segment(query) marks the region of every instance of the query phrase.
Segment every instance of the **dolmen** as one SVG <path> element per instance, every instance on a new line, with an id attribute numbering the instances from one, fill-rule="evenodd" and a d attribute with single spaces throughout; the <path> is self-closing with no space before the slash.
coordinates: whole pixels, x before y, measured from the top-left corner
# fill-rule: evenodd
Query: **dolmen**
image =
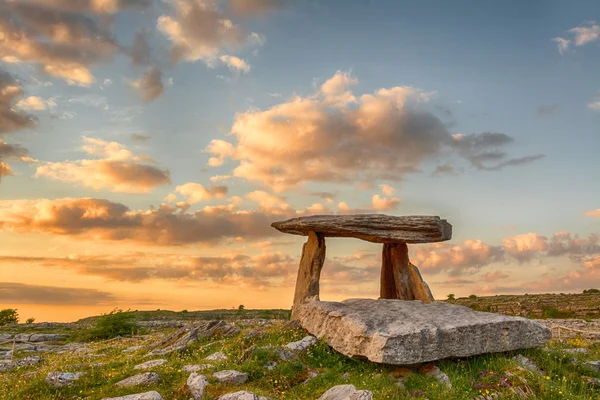
<path id="1" fill-rule="evenodd" d="M 350 357 L 363 358 L 379 363 L 405 365 L 428 362 L 451 357 L 465 357 L 479 354 L 509 351 L 543 345 L 551 338 L 551 331 L 540 323 L 524 318 L 474 311 L 467 307 L 435 300 L 417 267 L 409 261 L 408 244 L 429 243 L 449 240 L 452 236 L 452 225 L 437 216 L 390 216 L 379 214 L 360 214 L 356 215 L 322 215 L 296 218 L 273 223 L 272 226 L 281 232 L 307 236 L 308 241 L 304 244 L 297 278 L 291 319 L 299 321 L 300 325 L 312 334 L 322 339 L 337 351 Z M 319 286 L 320 274 L 325 262 L 326 247 L 325 237 L 345 237 L 383 244 L 379 299 L 350 299 L 340 302 L 319 301 Z"/>

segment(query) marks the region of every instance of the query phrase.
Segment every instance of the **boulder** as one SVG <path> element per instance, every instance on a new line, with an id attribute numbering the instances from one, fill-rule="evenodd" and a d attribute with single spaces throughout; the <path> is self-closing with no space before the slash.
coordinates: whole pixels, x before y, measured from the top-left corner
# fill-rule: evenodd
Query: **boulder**
<path id="1" fill-rule="evenodd" d="M 146 373 L 137 374 L 133 376 L 124 379 L 116 383 L 115 385 L 121 387 L 129 387 L 143 385 L 148 385 L 153 384 L 161 380 L 161 376 L 156 373 L 152 372 L 144 372 Z"/>
<path id="2" fill-rule="evenodd" d="M 292 350 L 293 351 L 297 352 L 301 352 L 305 350 L 309 347 L 317 342 L 317 339 L 313 336 L 307 336 L 305 337 L 299 341 L 288 343 L 285 347 Z"/>
<path id="3" fill-rule="evenodd" d="M 473 311 L 469 308 L 444 302 L 425 304 L 419 301 L 356 299 L 350 299 L 342 302 L 329 302 L 315 301 L 302 304 L 297 311 L 297 318 L 303 327 L 312 334 L 323 339 L 332 347 L 341 353 L 351 357 L 366 358 L 374 362 L 401 365 L 429 362 L 450 357 L 465 357 L 479 354 L 501 352 L 544 345 L 551 337 L 551 331 L 540 323 L 519 317 L 508 317 L 504 315 Z"/>
<path id="4" fill-rule="evenodd" d="M 168 361 L 165 359 L 158 359 L 154 360 L 151 360 L 138 365 L 134 366 L 134 369 L 139 370 L 139 369 L 143 370 L 153 368 L 167 363 Z"/>
<path id="5" fill-rule="evenodd" d="M 188 378 L 186 383 L 188 388 L 192 394 L 194 400 L 201 400 L 204 394 L 204 392 L 209 383 L 207 379 L 204 375 L 197 374 L 196 372 L 192 372 Z"/>
<path id="6" fill-rule="evenodd" d="M 212 368 L 212 364 L 195 364 L 191 365 L 186 365 L 182 367 L 182 371 L 187 372 L 196 372 Z"/>
<path id="7" fill-rule="evenodd" d="M 49 372 L 45 380 L 49 385 L 58 388 L 70 385 L 73 381 L 77 380 L 82 376 L 86 374 L 85 372 Z"/>
<path id="8" fill-rule="evenodd" d="M 246 391 L 240 391 L 236 392 L 223 395 L 218 398 L 218 400 L 269 400 L 268 398 L 254 394 L 254 393 Z"/>
<path id="9" fill-rule="evenodd" d="M 29 342 L 36 342 L 55 341 L 61 341 L 66 339 L 66 336 L 61 334 L 32 334 L 29 338 Z"/>
<path id="10" fill-rule="evenodd" d="M 212 374 L 213 377 L 218 381 L 224 383 L 229 383 L 235 385 L 241 385 L 247 381 L 249 374 L 233 370 L 222 370 L 224 371 L 219 371 Z"/>
<path id="11" fill-rule="evenodd" d="M 322 395 L 318 400 L 373 400 L 373 393 L 367 390 L 357 390 L 354 385 L 347 384 L 349 385 L 341 385 L 335 386 L 331 388 Z"/>
<path id="12" fill-rule="evenodd" d="M 155 391 L 149 391 L 147 392 L 127 395 L 118 397 L 104 398 L 101 400 L 163 400 L 162 396 L 157 392 Z"/>
<path id="13" fill-rule="evenodd" d="M 306 236 L 311 232 L 316 232 L 325 237 L 352 237 L 375 243 L 425 243 L 445 241 L 452 238 L 452 225 L 437 216 L 391 216 L 380 214 L 359 214 L 357 215 L 322 215 L 294 218 L 289 220 L 271 223 L 270 225 L 281 232 Z"/>

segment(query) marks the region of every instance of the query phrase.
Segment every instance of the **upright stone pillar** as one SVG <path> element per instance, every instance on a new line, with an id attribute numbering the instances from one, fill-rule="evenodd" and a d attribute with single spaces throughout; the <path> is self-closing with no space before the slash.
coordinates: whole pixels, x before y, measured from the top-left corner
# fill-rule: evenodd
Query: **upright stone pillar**
<path id="1" fill-rule="evenodd" d="M 321 233 L 309 232 L 307 242 L 303 245 L 303 249 L 297 277 L 294 300 L 292 311 L 292 319 L 294 319 L 294 313 L 298 305 L 306 301 L 310 301 L 319 300 L 319 286 L 320 274 L 324 263 L 326 252 L 325 237 Z"/>

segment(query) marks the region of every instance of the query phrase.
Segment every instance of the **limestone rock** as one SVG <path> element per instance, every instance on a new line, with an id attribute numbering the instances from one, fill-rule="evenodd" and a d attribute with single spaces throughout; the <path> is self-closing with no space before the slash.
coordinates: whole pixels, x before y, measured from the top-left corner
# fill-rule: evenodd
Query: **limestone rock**
<path id="1" fill-rule="evenodd" d="M 210 361 L 222 361 L 227 360 L 227 356 L 222 352 L 218 351 L 220 352 L 216 352 L 206 357 L 205 360 Z"/>
<path id="2" fill-rule="evenodd" d="M 217 381 L 225 383 L 229 383 L 234 385 L 238 385 L 242 384 L 246 382 L 249 374 L 233 370 L 222 370 L 224 371 L 219 371 L 212 374 L 212 375 Z"/>
<path id="3" fill-rule="evenodd" d="M 129 353 L 137 351 L 141 349 L 143 349 L 144 346 L 138 345 L 134 346 L 131 346 L 126 348 L 122 350 L 122 353 Z"/>
<path id="4" fill-rule="evenodd" d="M 65 335 L 57 334 L 32 334 L 29 338 L 29 342 L 35 342 L 56 341 L 61 341 L 67 338 Z"/>
<path id="5" fill-rule="evenodd" d="M 427 304 L 417 301 L 357 299 L 350 299 L 342 302 L 327 302 L 315 301 L 302 304 L 297 311 L 297 317 L 303 327 L 312 334 L 323 339 L 336 350 L 348 356 L 367 358 L 373 362 L 402 365 L 426 362 L 451 357 L 465 357 L 479 354 L 499 352 L 536 347 L 546 343 L 551 337 L 550 331 L 540 323 L 523 318 L 474 311 L 466 307 L 443 302 Z"/>
<path id="6" fill-rule="evenodd" d="M 305 350 L 312 345 L 317 342 L 317 339 L 313 336 L 309 336 L 311 335 L 305 337 L 299 341 L 288 343 L 285 347 L 292 350 L 296 352 L 301 352 Z"/>
<path id="7" fill-rule="evenodd" d="M 398 217 L 379 214 L 360 214 L 358 215 L 321 215 L 295 218 L 285 221 L 272 223 L 271 226 L 282 232 L 306 236 L 310 232 L 317 232 L 326 237 L 353 237 L 375 243 L 425 243 L 445 241 L 452 238 L 452 225 L 436 216 L 406 216 Z"/>
<path id="8" fill-rule="evenodd" d="M 354 385 L 348 385 L 341 385 L 335 386 L 331 388 L 322 395 L 318 400 L 373 400 L 373 393 L 367 390 L 357 390 Z"/>
<path id="9" fill-rule="evenodd" d="M 186 365 L 182 367 L 182 371 L 187 372 L 196 372 L 212 368 L 212 364 L 195 364 L 191 365 Z"/>
<path id="10" fill-rule="evenodd" d="M 587 366 L 595 370 L 600 372 L 600 360 L 598 361 L 588 361 L 584 363 Z"/>
<path id="11" fill-rule="evenodd" d="M 58 388 L 70 385 L 73 381 L 77 380 L 82 376 L 86 374 L 85 372 L 49 372 L 45 380 L 48 384 L 54 387 Z"/>
<path id="12" fill-rule="evenodd" d="M 157 392 L 155 391 L 149 391 L 147 392 L 127 395 L 118 397 L 104 398 L 101 400 L 163 400 L 162 396 Z"/>
<path id="13" fill-rule="evenodd" d="M 543 374 L 542 370 L 531 360 L 528 358 L 524 356 L 520 354 L 513 357 L 513 359 L 523 368 L 530 371 L 540 375 Z"/>
<path id="14" fill-rule="evenodd" d="M 254 393 L 246 391 L 240 391 L 236 392 L 223 395 L 218 398 L 218 400 L 269 400 L 268 398 L 254 394 Z"/>
<path id="15" fill-rule="evenodd" d="M 209 383 L 207 379 L 204 375 L 197 374 L 196 372 L 192 372 L 188 378 L 186 383 L 188 388 L 192 394 L 195 400 L 201 400 L 204 394 L 204 392 Z"/>
<path id="16" fill-rule="evenodd" d="M 115 385 L 121 387 L 129 387 L 143 385 L 148 385 L 153 384 L 161 380 L 161 376 L 156 373 L 152 372 L 144 372 L 146 373 L 137 374 L 133 376 L 124 379 L 116 383 Z"/>
<path id="17" fill-rule="evenodd" d="M 431 364 L 427 364 L 422 366 L 419 372 L 424 375 L 431 376 L 439 383 L 451 389 L 452 387 L 449 377 L 436 366 Z"/>
<path id="18" fill-rule="evenodd" d="M 302 254 L 297 276 L 292 313 L 292 319 L 294 319 L 295 311 L 299 305 L 306 301 L 319 300 L 319 294 L 320 288 L 319 283 L 321 271 L 324 263 L 326 252 L 325 240 L 322 234 L 313 232 L 308 232 L 308 237 L 307 241 L 303 246 Z"/>
<path id="19" fill-rule="evenodd" d="M 139 370 L 139 369 L 143 370 L 152 368 L 166 364 L 168 361 L 165 359 L 158 359 L 154 360 L 151 360 L 138 365 L 134 366 L 134 369 Z"/>
<path id="20" fill-rule="evenodd" d="M 420 300 L 426 303 L 430 303 L 435 300 L 428 286 L 424 281 L 417 267 L 412 264 L 409 260 L 408 253 L 408 247 L 406 243 L 387 243 L 383 245 L 382 258 L 382 264 L 380 280 L 380 298 L 387 299 L 412 300 Z"/>

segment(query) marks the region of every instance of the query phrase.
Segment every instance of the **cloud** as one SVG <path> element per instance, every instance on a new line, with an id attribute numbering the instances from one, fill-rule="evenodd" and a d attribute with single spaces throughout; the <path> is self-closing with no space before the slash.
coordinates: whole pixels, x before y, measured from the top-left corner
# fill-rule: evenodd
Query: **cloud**
<path id="1" fill-rule="evenodd" d="M 63 198 L 52 200 L 46 199 L 15 201 L 0 201 L 0 230 L 11 230 L 22 233 L 42 233 L 112 241 L 128 241 L 157 246 L 175 246 L 196 244 L 205 245 L 212 245 L 225 240 L 240 237 L 250 239 L 258 239 L 276 235 L 277 231 L 269 225 L 280 217 L 257 210 L 253 211 L 237 210 L 235 205 L 207 206 L 195 212 L 186 212 L 185 208 L 163 204 L 158 209 L 140 210 L 135 211 L 122 204 L 103 199 L 87 198 Z"/>
<path id="2" fill-rule="evenodd" d="M 286 2 L 279 0 L 230 0 L 228 4 L 228 9 L 233 13 L 239 16 L 244 17 L 267 13 L 273 11 L 279 10 L 287 6 Z"/>
<path id="3" fill-rule="evenodd" d="M 333 204 L 333 202 L 336 196 L 337 195 L 331 192 L 311 192 L 310 191 L 309 196 L 313 196 L 318 197 L 325 200 L 330 204 Z"/>
<path id="4" fill-rule="evenodd" d="M 443 271 L 452 276 L 456 276 L 471 272 L 494 262 L 502 261 L 504 258 L 504 252 L 502 247 L 489 245 L 480 240 L 465 240 L 462 245 L 454 245 L 446 243 L 437 243 L 420 246 L 413 246 L 411 259 L 414 264 L 427 273 L 439 273 Z"/>
<path id="5" fill-rule="evenodd" d="M 249 73 L 251 66 L 245 61 L 235 56 L 225 55 L 219 56 L 219 60 L 229 67 L 230 69 L 244 73 Z"/>
<path id="6" fill-rule="evenodd" d="M 229 175 L 217 175 L 209 178 L 210 181 L 214 183 L 215 182 L 226 181 L 230 179 L 232 177 Z"/>
<path id="7" fill-rule="evenodd" d="M 110 30 L 111 24 L 107 24 L 106 16 L 121 11 L 141 9 L 150 5 L 150 1 L 116 0 L 25 0 L 23 1 L 7 1 L 0 3 L 0 29 L 3 33 L 3 39 L 0 43 L 0 58 L 30 63 L 36 66 L 40 72 L 62 79 L 70 83 L 80 85 L 89 85 L 96 80 L 90 69 L 99 63 L 111 60 L 116 52 L 128 53 L 125 46 L 118 42 Z"/>
<path id="8" fill-rule="evenodd" d="M 238 48 L 246 43 L 250 43 L 253 36 L 247 36 L 241 27 L 237 25 L 220 11 L 215 0 L 173 0 L 174 15 L 161 15 L 157 21 L 157 27 L 172 43 L 172 61 L 184 60 L 189 61 L 196 61 L 200 60 L 211 63 L 220 56 L 224 49 L 230 50 Z M 230 66 L 234 64 L 241 68 L 243 60 L 236 57 L 232 59 L 226 57 L 227 61 L 223 61 Z"/>
<path id="9" fill-rule="evenodd" d="M 56 103 L 52 99 L 44 100 L 39 97 L 35 96 L 30 96 L 26 98 L 19 101 L 16 106 L 24 110 L 35 110 L 39 111 L 44 110 L 48 107 L 55 107 Z"/>
<path id="10" fill-rule="evenodd" d="M 355 97 L 357 103 L 349 103 L 345 89 L 352 78 L 339 72 L 328 81 L 312 96 L 294 98 L 263 111 L 251 110 L 237 115 L 231 131 L 236 140 L 235 144 L 221 140 L 213 140 L 205 150 L 213 155 L 209 160 L 209 166 L 220 166 L 229 158 L 240 163 L 233 171 L 234 176 L 264 184 L 278 192 L 309 182 L 342 183 L 359 181 L 366 182 L 381 180 L 400 181 L 406 174 L 418 172 L 421 163 L 449 150 L 469 159 L 474 166 L 480 169 L 500 169 L 506 166 L 531 162 L 535 158 L 510 159 L 505 152 L 498 153 L 498 149 L 514 140 L 506 134 L 487 132 L 456 137 L 449 134 L 444 125 L 433 113 L 421 109 L 432 95 L 411 87 L 394 87 Z M 491 158 L 491 150 L 496 152 Z"/>
<path id="11" fill-rule="evenodd" d="M 396 209 L 400 201 L 397 197 L 388 197 L 390 198 L 382 197 L 377 194 L 372 196 L 372 202 L 371 204 L 374 211 L 388 211 Z"/>
<path id="12" fill-rule="evenodd" d="M 211 185 L 209 189 L 207 189 L 202 185 L 197 183 L 189 182 L 182 185 L 177 186 L 175 190 L 178 194 L 179 193 L 184 196 L 189 204 L 192 204 L 213 199 L 215 198 L 220 199 L 224 198 L 227 195 L 228 189 L 226 186 L 217 186 Z"/>
<path id="13" fill-rule="evenodd" d="M 587 107 L 595 111 L 600 111 L 600 90 L 598 90 L 595 95 L 593 99 L 587 105 Z"/>
<path id="14" fill-rule="evenodd" d="M 58 305 L 70 305 L 74 304 L 83 305 L 101 305 L 111 303 L 116 300 L 115 296 L 110 293 L 94 289 L 73 288 L 46 286 L 9 282 L 0 282 L 0 302 L 12 304 L 35 304 Z"/>
<path id="15" fill-rule="evenodd" d="M 143 143 L 149 140 L 151 136 L 139 133 L 134 133 L 132 134 L 131 135 L 131 139 L 136 142 L 141 143 Z"/>
<path id="16" fill-rule="evenodd" d="M 386 184 L 381 184 L 380 187 L 382 191 L 383 194 L 387 196 L 392 196 L 395 190 L 395 188 L 390 185 Z"/>
<path id="17" fill-rule="evenodd" d="M 358 84 L 358 79 L 354 78 L 347 72 L 340 71 L 338 70 L 333 77 L 329 79 L 324 83 L 322 84 L 320 89 L 324 97 L 324 104 L 338 107 L 342 107 L 351 103 L 356 103 L 356 98 L 348 88 L 351 86 Z"/>
<path id="18" fill-rule="evenodd" d="M 132 82 L 132 87 L 137 89 L 143 101 L 149 102 L 154 100 L 160 96 L 164 91 L 165 87 L 162 81 L 162 74 L 160 70 L 155 67 L 151 67 L 142 77 L 141 79 Z"/>
<path id="19" fill-rule="evenodd" d="M 592 217 L 600 217 L 600 209 L 596 209 L 596 210 L 585 211 L 584 214 L 585 215 Z"/>
<path id="20" fill-rule="evenodd" d="M 560 106 L 557 104 L 551 104 L 549 105 L 544 105 L 540 106 L 537 110 L 537 115 L 540 117 L 551 116 L 556 114 L 559 112 Z"/>
<path id="21" fill-rule="evenodd" d="M 445 164 L 437 166 L 432 174 L 432 176 L 450 175 L 454 175 L 458 174 L 457 170 L 456 169 L 453 165 L 449 164 Z"/>
<path id="22" fill-rule="evenodd" d="M 559 37 L 551 39 L 557 43 L 559 53 L 562 54 L 572 45 L 578 46 L 582 46 L 592 42 L 598 41 L 600 38 L 600 25 L 598 25 L 593 22 L 586 22 L 580 26 L 567 30 L 574 37 L 571 39 L 567 39 Z"/>
<path id="23" fill-rule="evenodd" d="M 36 117 L 15 109 L 17 104 L 23 97 L 23 91 L 18 81 L 10 74 L 0 69 L 0 136 L 6 134 L 24 129 L 33 128 L 36 124 Z"/>
<path id="24" fill-rule="evenodd" d="M 504 279 L 509 277 L 509 275 L 500 271 L 497 271 L 493 272 L 489 272 L 485 274 L 481 277 L 482 280 L 486 282 L 493 282 L 499 280 Z"/>
<path id="25" fill-rule="evenodd" d="M 116 142 L 108 142 L 93 138 L 83 138 L 86 144 L 81 148 L 85 153 L 103 158 L 99 159 L 84 159 L 75 161 L 55 162 L 47 162 L 37 168 L 35 177 L 47 177 L 51 179 L 79 184 L 97 190 L 108 189 L 113 192 L 132 193 L 146 193 L 158 186 L 170 183 L 169 171 L 160 169 L 152 165 L 143 163 L 141 157 L 134 156 L 126 147 Z"/>
<path id="26" fill-rule="evenodd" d="M 539 257 L 542 253 L 548 249 L 547 237 L 538 235 L 538 234 L 530 232 L 530 233 L 512 236 L 502 239 L 503 247 L 507 254 L 511 256 L 520 262 L 524 262 L 529 261 L 536 257 Z"/>

